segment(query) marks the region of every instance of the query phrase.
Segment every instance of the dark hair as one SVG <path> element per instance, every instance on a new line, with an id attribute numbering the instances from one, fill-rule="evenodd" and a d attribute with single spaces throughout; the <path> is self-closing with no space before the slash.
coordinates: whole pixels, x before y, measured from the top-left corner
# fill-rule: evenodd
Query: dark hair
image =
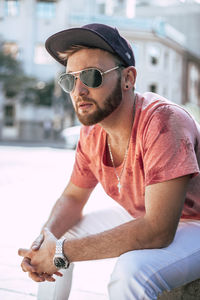
<path id="1" fill-rule="evenodd" d="M 81 45 L 72 45 L 71 48 L 63 52 L 58 52 L 58 54 L 59 58 L 66 62 L 71 55 L 79 51 L 79 50 L 86 49 L 99 49 L 101 48 L 92 47 Z M 116 54 L 111 53 L 107 51 L 113 58 L 117 67 L 117 65 L 124 66 L 125 68 L 125 64 L 121 58 Z M 107 50 L 103 50 L 101 51 L 105 51 Z"/>

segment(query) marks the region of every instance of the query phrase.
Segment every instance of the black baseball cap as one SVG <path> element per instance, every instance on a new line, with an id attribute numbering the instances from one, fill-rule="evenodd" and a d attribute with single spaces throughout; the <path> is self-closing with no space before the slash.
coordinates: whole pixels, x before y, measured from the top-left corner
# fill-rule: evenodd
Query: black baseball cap
<path id="1" fill-rule="evenodd" d="M 65 30 L 59 32 L 49 37 L 46 42 L 45 46 L 47 50 L 54 59 L 60 63 L 65 66 L 68 63 L 60 58 L 58 52 L 63 52 L 69 49 L 74 45 L 81 45 L 98 48 L 118 55 L 123 61 L 126 66 L 135 66 L 135 60 L 133 51 L 128 41 L 120 35 L 117 29 L 104 24 L 93 23 L 76 28 L 72 28 Z"/>

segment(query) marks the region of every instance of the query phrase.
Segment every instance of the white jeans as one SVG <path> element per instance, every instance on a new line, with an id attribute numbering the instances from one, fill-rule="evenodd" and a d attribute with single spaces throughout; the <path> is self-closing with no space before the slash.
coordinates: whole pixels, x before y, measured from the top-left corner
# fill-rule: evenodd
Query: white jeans
<path id="1" fill-rule="evenodd" d="M 170 290 L 174 288 L 190 282 L 196 279 L 200 278 L 200 221 L 180 221 L 173 243 L 168 247 L 160 249 L 134 250 L 126 253 L 115 259 L 111 259 L 111 261 L 114 267 L 111 274 L 108 286 L 108 296 L 110 300 L 140 300 L 157 299 L 158 295 L 165 290 Z M 82 221 L 66 234 L 66 237 L 79 237 L 104 231 L 111 228 L 128 221 L 133 218 L 122 208 L 115 207 L 111 210 L 99 211 L 85 216 Z M 39 283 L 38 300 L 67 300 L 70 293 L 73 263 L 70 268 L 63 272 L 64 276 L 57 279 L 55 283 Z"/>

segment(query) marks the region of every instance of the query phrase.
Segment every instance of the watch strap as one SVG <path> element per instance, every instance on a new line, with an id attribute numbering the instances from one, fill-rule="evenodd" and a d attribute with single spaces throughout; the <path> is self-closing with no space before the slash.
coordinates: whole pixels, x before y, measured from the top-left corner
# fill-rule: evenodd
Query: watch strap
<path id="1" fill-rule="evenodd" d="M 56 243 L 56 247 L 55 254 L 58 255 L 63 255 L 65 258 L 64 252 L 63 245 L 66 238 L 64 237 L 60 238 L 59 241 L 58 239 Z"/>
<path id="2" fill-rule="evenodd" d="M 65 267 L 64 264 L 61 268 L 67 269 L 68 267 L 69 269 L 70 264 L 69 260 L 65 254 L 64 253 L 64 242 L 66 239 L 67 238 L 63 237 L 61 238 L 60 239 L 56 241 L 56 246 L 54 258 L 53 261 L 54 259 L 54 265 L 55 263 L 56 267 L 58 267 L 56 263 L 56 260 L 60 258 L 60 259 L 64 261 Z"/>

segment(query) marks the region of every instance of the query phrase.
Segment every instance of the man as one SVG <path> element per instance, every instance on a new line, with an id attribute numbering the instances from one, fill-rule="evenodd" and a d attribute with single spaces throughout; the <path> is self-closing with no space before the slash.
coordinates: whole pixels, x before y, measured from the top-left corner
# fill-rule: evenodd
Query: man
<path id="1" fill-rule="evenodd" d="M 158 294 L 189 282 L 200 277 L 200 177 L 199 173 L 200 157 L 200 127 L 184 109 L 156 94 L 151 93 L 139 94 L 134 91 L 136 73 L 134 55 L 129 44 L 114 28 L 100 24 L 90 24 L 79 28 L 72 28 L 53 35 L 46 41 L 46 48 L 53 57 L 66 67 L 66 73 L 60 76 L 59 83 L 64 90 L 70 94 L 77 116 L 83 125 L 76 153 L 76 160 L 70 181 L 60 198 L 56 203 L 40 235 L 29 249 L 20 249 L 19 254 L 24 257 L 21 268 L 35 281 L 54 281 L 53 274 L 61 276 L 60 271 L 69 267 L 72 262 L 118 257 L 108 288 L 109 298 L 113 300 L 134 299 L 157 299 Z M 91 193 L 99 181 L 106 192 L 125 209 L 104 218 L 97 217 L 93 224 L 82 216 L 82 211 Z M 67 286 L 70 282 L 65 274 L 51 299 L 67 299 Z M 100 226 L 94 229 L 99 220 Z M 51 298 L 49 293 L 47 299 Z"/>

